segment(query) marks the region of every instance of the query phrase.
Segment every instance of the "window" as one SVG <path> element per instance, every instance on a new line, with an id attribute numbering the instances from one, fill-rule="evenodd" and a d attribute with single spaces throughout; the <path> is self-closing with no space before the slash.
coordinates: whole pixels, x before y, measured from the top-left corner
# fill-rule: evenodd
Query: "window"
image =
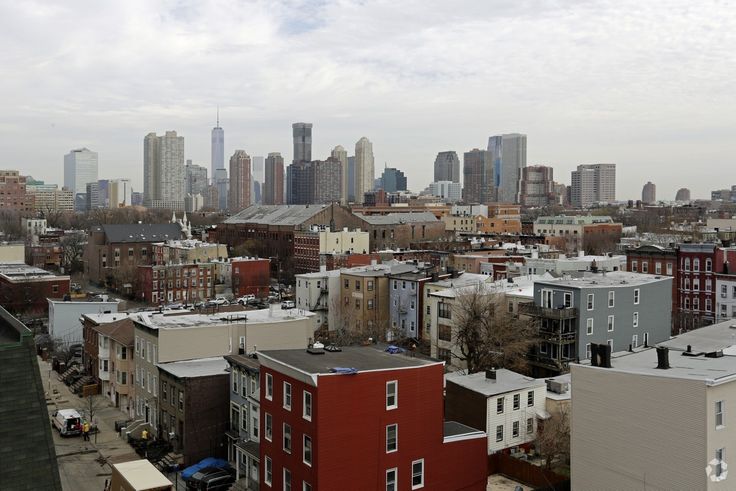
<path id="1" fill-rule="evenodd" d="M 638 265 L 637 261 L 632 261 L 631 264 L 631 271 L 634 272 L 638 272 Z"/>
<path id="2" fill-rule="evenodd" d="M 233 369 L 231 373 L 232 387 L 232 391 L 235 393 L 239 392 L 238 391 L 238 371 L 234 369 Z"/>
<path id="3" fill-rule="evenodd" d="M 265 456 L 264 479 L 265 484 L 266 484 L 271 487 L 272 483 L 272 460 L 267 456 Z"/>
<path id="4" fill-rule="evenodd" d="M 438 317 L 441 318 L 451 319 L 451 305 L 448 303 L 441 302 L 439 303 L 438 304 Z"/>
<path id="5" fill-rule="evenodd" d="M 515 394 L 513 397 L 513 408 L 514 410 L 518 410 L 520 407 L 520 394 Z"/>
<path id="6" fill-rule="evenodd" d="M 367 283 L 367 290 L 369 291 L 373 291 L 374 287 L 374 283 L 373 280 L 368 280 Z"/>
<path id="7" fill-rule="evenodd" d="M 685 271 L 689 271 L 690 269 L 690 260 L 689 258 L 685 258 L 684 261 L 684 269 Z"/>
<path id="8" fill-rule="evenodd" d="M 712 283 L 710 279 L 706 279 L 705 282 L 705 291 L 708 292 L 712 291 Z"/>
<path id="9" fill-rule="evenodd" d="M 303 418 L 306 420 L 311 421 L 312 415 L 312 396 L 311 392 L 305 390 L 303 393 Z"/>
<path id="10" fill-rule="evenodd" d="M 633 348 L 637 348 L 638 346 L 638 336 L 639 335 L 635 334 L 632 336 L 632 340 L 631 347 Z"/>
<path id="11" fill-rule="evenodd" d="M 390 381 L 386 383 L 386 410 L 396 409 L 398 406 L 397 396 L 398 386 L 398 381 Z"/>
<path id="12" fill-rule="evenodd" d="M 608 346 L 611 348 L 611 352 L 613 352 L 613 341 L 612 339 L 608 339 L 607 342 Z"/>
<path id="13" fill-rule="evenodd" d="M 552 308 L 552 302 L 553 292 L 550 290 L 542 290 L 542 307 L 545 308 Z"/>
<path id="14" fill-rule="evenodd" d="M 386 471 L 386 491 L 397 491 L 397 468 L 393 468 Z"/>
<path id="15" fill-rule="evenodd" d="M 249 408 L 247 404 L 242 406 L 241 417 L 241 426 L 240 424 L 241 430 L 242 430 L 247 432 L 248 428 L 249 412 Z"/>
<path id="16" fill-rule="evenodd" d="M 393 282 L 393 289 L 396 290 L 398 286 L 398 283 L 395 279 Z"/>
<path id="17" fill-rule="evenodd" d="M 359 280 L 355 280 L 355 289 L 356 291 L 360 291 L 361 287 L 361 284 Z"/>
<path id="18" fill-rule="evenodd" d="M 283 450 L 288 453 L 291 453 L 292 446 L 291 443 L 291 427 L 288 423 L 283 423 Z"/>
<path id="19" fill-rule="evenodd" d="M 307 465 L 311 466 L 312 462 L 312 442 L 311 437 L 307 436 L 308 435 L 303 435 L 303 462 Z"/>
<path id="20" fill-rule="evenodd" d="M 672 276 L 673 272 L 673 267 L 672 263 L 667 263 L 666 266 L 666 273 L 667 275 Z"/>
<path id="21" fill-rule="evenodd" d="M 644 261 L 642 263 L 642 273 L 648 273 L 648 262 Z"/>
<path id="22" fill-rule="evenodd" d="M 440 340 L 445 341 L 451 341 L 452 339 L 452 330 L 451 326 L 443 324 L 438 325 L 438 336 Z"/>
<path id="23" fill-rule="evenodd" d="M 639 314 L 638 312 L 634 312 L 633 315 L 633 320 L 632 322 L 634 328 L 638 327 L 639 323 Z"/>
<path id="24" fill-rule="evenodd" d="M 588 294 L 587 297 L 587 310 L 591 311 L 594 310 L 594 294 Z"/>
<path id="25" fill-rule="evenodd" d="M 519 436 L 519 421 L 514 421 L 512 424 L 512 437 L 516 438 L 517 437 Z"/>
<path id="26" fill-rule="evenodd" d="M 696 279 L 693 279 L 693 291 L 699 291 L 699 289 L 700 283 L 698 278 L 694 278 Z"/>
<path id="27" fill-rule="evenodd" d="M 614 324 L 615 318 L 614 320 L 614 315 L 609 315 L 608 318 L 608 325 L 607 323 L 608 328 L 608 332 L 612 332 L 614 329 Z"/>
<path id="28" fill-rule="evenodd" d="M 292 396 L 291 388 L 291 384 L 287 382 L 283 382 L 283 408 L 291 411 L 291 405 L 292 401 L 291 394 Z"/>
<path id="29" fill-rule="evenodd" d="M 308 482 L 303 481 L 303 486 L 302 491 L 312 491 L 312 488 L 311 484 L 307 483 Z"/>
<path id="30" fill-rule="evenodd" d="M 725 426 L 724 421 L 724 417 L 725 401 L 715 401 L 715 413 L 716 427 L 717 429 L 721 428 Z"/>
<path id="31" fill-rule="evenodd" d="M 526 431 L 528 436 L 534 432 L 533 418 L 527 418 Z"/>
<path id="32" fill-rule="evenodd" d="M 181 411 L 183 411 L 184 401 L 184 392 L 181 390 L 179 390 L 178 393 L 178 402 L 179 400 L 178 409 Z"/>
<path id="33" fill-rule="evenodd" d="M 367 310 L 372 310 L 374 307 L 374 300 L 372 299 L 368 299 L 367 302 Z"/>
<path id="34" fill-rule="evenodd" d="M 504 411 L 504 397 L 499 397 L 497 400 L 497 414 L 502 414 Z"/>
<path id="35" fill-rule="evenodd" d="M 267 413 L 266 412 L 264 416 L 265 418 L 264 423 L 265 439 L 269 441 L 272 441 L 272 418 L 271 414 Z"/>
<path id="36" fill-rule="evenodd" d="M 528 391 L 527 396 L 527 405 L 529 406 L 533 406 L 534 404 L 534 392 L 532 391 Z"/>
<path id="37" fill-rule="evenodd" d="M 572 307 L 572 294 L 568 292 L 565 292 L 564 295 L 564 306 L 565 308 L 569 308 Z"/>
<path id="38" fill-rule="evenodd" d="M 634 304 L 639 304 L 640 300 L 640 289 L 635 289 L 634 292 Z"/>
<path id="39" fill-rule="evenodd" d="M 615 292 L 613 291 L 609 291 L 608 294 L 608 307 L 610 308 L 614 307 L 615 299 Z"/>
<path id="40" fill-rule="evenodd" d="M 693 271 L 695 272 L 699 272 L 700 270 L 700 262 L 699 258 L 695 258 L 693 261 Z"/>
<path id="41" fill-rule="evenodd" d="M 268 400 L 272 400 L 273 396 L 273 378 L 272 374 L 268 373 L 266 375 L 266 389 L 265 398 Z"/>
<path id="42" fill-rule="evenodd" d="M 724 466 L 725 448 L 721 448 L 716 451 L 715 458 L 717 462 L 715 468 L 714 473 L 717 478 L 726 478 L 723 476 Z"/>
<path id="43" fill-rule="evenodd" d="M 705 303 L 705 308 L 706 312 L 711 312 L 712 308 L 711 298 L 706 298 Z"/>
<path id="44" fill-rule="evenodd" d="M 661 262 L 656 262 L 655 265 L 655 274 L 661 274 L 662 270 L 662 266 Z"/>
<path id="45" fill-rule="evenodd" d="M 349 280 L 347 279 L 345 280 L 344 281 L 344 288 L 349 289 L 350 285 L 349 284 Z"/>
<path id="46" fill-rule="evenodd" d="M 422 488 L 424 485 L 424 477 L 423 479 L 424 472 L 424 459 L 420 459 L 412 462 L 412 490 Z"/>
<path id="47" fill-rule="evenodd" d="M 593 334 L 594 320 L 593 318 L 590 318 L 586 319 L 586 331 L 587 335 L 591 335 Z"/>
<path id="48" fill-rule="evenodd" d="M 386 453 L 389 453 L 397 451 L 397 439 L 398 425 L 396 424 L 386 425 Z"/>
<path id="49" fill-rule="evenodd" d="M 591 357 L 591 345 L 592 344 L 588 343 L 586 345 L 586 359 L 590 359 Z"/>
<path id="50" fill-rule="evenodd" d="M 712 260 L 710 259 L 706 259 L 705 264 L 705 271 L 707 272 L 711 272 L 712 270 Z"/>
<path id="51" fill-rule="evenodd" d="M 496 428 L 496 442 L 501 442 L 503 439 L 503 429 L 504 429 L 503 425 L 497 425 Z"/>

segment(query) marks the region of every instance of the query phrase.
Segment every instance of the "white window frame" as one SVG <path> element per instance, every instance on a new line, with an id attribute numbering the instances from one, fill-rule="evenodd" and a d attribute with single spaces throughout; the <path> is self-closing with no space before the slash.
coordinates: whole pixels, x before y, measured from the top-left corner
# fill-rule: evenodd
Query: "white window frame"
<path id="1" fill-rule="evenodd" d="M 503 439 L 504 430 L 504 426 L 502 425 L 497 425 L 496 428 L 496 442 L 502 442 L 504 438 Z M 499 435 L 499 429 L 500 431 L 500 438 Z"/>
<path id="2" fill-rule="evenodd" d="M 639 325 L 639 312 L 634 312 L 633 315 L 632 324 L 634 328 L 637 328 Z"/>
<path id="3" fill-rule="evenodd" d="M 640 303 L 640 288 L 639 290 L 638 288 L 634 290 L 634 304 L 637 305 Z"/>
<path id="4" fill-rule="evenodd" d="M 424 487 L 424 458 L 412 461 L 411 468 L 411 478 L 412 490 L 419 489 Z M 418 464 L 422 465 L 421 466 L 421 471 L 417 474 L 414 470 L 414 466 Z M 414 479 L 416 475 L 420 478 L 420 482 L 414 485 Z"/>
<path id="5" fill-rule="evenodd" d="M 726 478 L 723 474 L 723 465 L 725 462 L 725 448 L 720 448 L 716 450 L 715 456 L 715 460 L 717 461 L 714 471 L 716 480 L 722 480 Z"/>
<path id="6" fill-rule="evenodd" d="M 392 410 L 398 408 L 398 380 L 386 381 L 386 410 Z M 389 403 L 391 398 L 393 398 L 393 403 Z M 392 391 L 390 391 L 390 387 L 394 387 Z"/>
<path id="7" fill-rule="evenodd" d="M 272 478 L 273 466 L 272 459 L 266 455 L 264 465 L 264 483 L 270 487 L 272 486 Z"/>
<path id="8" fill-rule="evenodd" d="M 273 419 L 271 413 L 264 413 L 264 437 L 267 441 L 272 442 L 273 436 Z"/>
<path id="9" fill-rule="evenodd" d="M 304 420 L 310 421 L 312 420 L 313 404 L 312 406 L 313 397 L 310 391 L 304 390 L 303 393 L 303 412 L 302 416 Z"/>
<path id="10" fill-rule="evenodd" d="M 613 315 L 608 315 L 607 326 L 607 332 L 613 332 L 615 328 L 615 316 Z"/>
<path id="11" fill-rule="evenodd" d="M 608 307 L 610 308 L 614 308 L 615 306 L 615 291 L 609 291 L 608 294 Z"/>
<path id="12" fill-rule="evenodd" d="M 386 425 L 385 432 L 385 445 L 386 453 L 394 453 L 398 451 L 398 426 L 397 422 L 392 424 Z M 389 431 L 392 426 L 395 430 L 395 437 L 394 448 L 390 450 L 389 447 Z"/>
<path id="13" fill-rule="evenodd" d="M 273 399 L 273 375 L 269 373 L 265 373 L 266 377 L 265 398 L 270 401 Z"/>
<path id="14" fill-rule="evenodd" d="M 313 449 L 312 440 L 310 436 L 304 434 L 303 436 L 302 455 L 304 464 L 310 467 L 312 466 L 313 454 Z M 307 451 L 306 453 L 307 447 L 307 441 L 309 441 L 309 459 L 307 459 Z"/>
<path id="15" fill-rule="evenodd" d="M 518 438 L 520 435 L 520 425 L 519 421 L 515 421 L 513 422 L 512 423 L 512 438 Z"/>
<path id="16" fill-rule="evenodd" d="M 398 476 L 398 468 L 391 468 L 386 470 L 386 491 L 397 491 L 398 487 L 397 488 Z M 389 475 L 392 474 L 394 478 L 390 480 Z"/>
<path id="17" fill-rule="evenodd" d="M 592 294 L 587 294 L 587 301 L 586 306 L 588 311 L 593 311 L 594 309 L 594 294 L 590 293 Z"/>
<path id="18" fill-rule="evenodd" d="M 716 430 L 721 429 L 725 427 L 725 400 L 720 400 L 715 402 L 715 416 Z M 720 424 L 718 423 L 720 418 Z"/>
<path id="19" fill-rule="evenodd" d="M 291 426 L 287 423 L 282 423 L 282 448 L 285 453 L 291 454 L 293 447 L 293 431 Z M 289 437 L 288 439 L 289 447 L 288 450 L 286 444 L 287 442 L 286 435 L 287 433 L 287 427 L 289 431 L 288 432 Z"/>
<path id="20" fill-rule="evenodd" d="M 587 318 L 586 321 L 586 333 L 587 335 L 591 335 L 593 334 L 594 326 L 594 318 Z"/>
<path id="21" fill-rule="evenodd" d="M 292 489 L 292 474 L 290 470 L 285 467 L 284 467 L 282 471 L 282 487 L 283 491 L 291 491 Z M 287 484 L 287 474 L 288 476 L 288 487 Z"/>
<path id="22" fill-rule="evenodd" d="M 283 395 L 282 404 L 284 409 L 291 411 L 292 403 L 292 387 L 289 382 L 283 381 Z M 288 399 L 288 404 L 287 402 Z"/>

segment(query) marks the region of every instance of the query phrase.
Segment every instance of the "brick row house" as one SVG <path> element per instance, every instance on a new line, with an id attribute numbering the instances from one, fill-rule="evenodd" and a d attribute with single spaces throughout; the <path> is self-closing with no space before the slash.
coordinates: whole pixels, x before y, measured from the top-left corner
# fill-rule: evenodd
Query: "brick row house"
<path id="1" fill-rule="evenodd" d="M 205 300 L 214 297 L 215 285 L 215 265 L 210 263 L 196 263 L 192 264 L 170 264 L 138 266 L 137 270 L 138 274 L 137 281 L 137 295 L 140 300 L 153 305 L 175 302 L 187 303 Z"/>

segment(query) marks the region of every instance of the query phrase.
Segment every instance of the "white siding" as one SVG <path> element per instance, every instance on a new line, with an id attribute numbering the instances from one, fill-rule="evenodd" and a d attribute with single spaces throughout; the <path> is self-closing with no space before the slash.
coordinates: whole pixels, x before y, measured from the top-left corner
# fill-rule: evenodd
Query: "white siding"
<path id="1" fill-rule="evenodd" d="M 487 413 L 488 454 L 504 449 L 533 441 L 536 437 L 537 423 L 536 415 L 545 409 L 546 399 L 546 386 L 533 388 L 516 391 L 488 398 Z M 498 425 L 503 425 L 504 429 L 503 440 L 499 442 L 496 441 L 496 431 Z M 497 399 L 504 397 L 504 414 L 497 414 Z M 534 419 L 534 431 L 528 435 L 526 425 L 528 417 Z M 520 406 L 518 410 L 513 410 L 513 396 L 518 393 L 520 397 Z M 534 391 L 534 406 L 527 406 L 528 391 Z M 514 421 L 519 421 L 519 436 L 515 438 L 512 435 Z"/>

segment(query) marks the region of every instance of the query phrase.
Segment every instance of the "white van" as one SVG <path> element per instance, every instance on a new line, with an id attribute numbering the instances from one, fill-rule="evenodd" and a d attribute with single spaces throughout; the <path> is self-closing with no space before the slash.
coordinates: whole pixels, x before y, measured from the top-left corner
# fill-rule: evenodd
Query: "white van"
<path id="1" fill-rule="evenodd" d="M 80 415 L 75 409 L 62 409 L 52 413 L 52 424 L 59 432 L 61 436 L 65 436 L 78 435 L 82 433 L 82 420 Z"/>

